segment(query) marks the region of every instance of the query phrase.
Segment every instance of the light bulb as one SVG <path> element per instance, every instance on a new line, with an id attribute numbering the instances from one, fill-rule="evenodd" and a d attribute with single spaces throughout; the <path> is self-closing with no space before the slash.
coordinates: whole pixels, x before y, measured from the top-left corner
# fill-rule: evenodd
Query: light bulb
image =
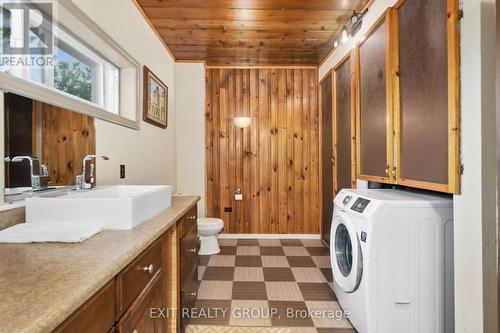
<path id="1" fill-rule="evenodd" d="M 347 29 L 345 26 L 342 31 L 341 41 L 344 45 L 345 44 L 347 43 L 349 39 L 347 31 Z"/>
<path id="2" fill-rule="evenodd" d="M 250 126 L 252 118 L 251 117 L 239 116 L 241 117 L 237 117 L 233 118 L 233 121 L 236 127 L 241 128 L 245 128 L 249 126 Z"/>

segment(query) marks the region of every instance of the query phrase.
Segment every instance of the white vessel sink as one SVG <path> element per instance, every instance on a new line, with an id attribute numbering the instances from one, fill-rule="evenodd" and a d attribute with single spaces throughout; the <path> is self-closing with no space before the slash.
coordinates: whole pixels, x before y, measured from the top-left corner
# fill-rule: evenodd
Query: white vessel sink
<path id="1" fill-rule="evenodd" d="M 113 230 L 129 230 L 155 216 L 171 206 L 171 186 L 145 186 L 122 185 L 118 186 L 103 187 L 83 192 L 73 192 L 59 197 L 35 197 L 26 199 L 26 223 L 44 222 L 59 223 L 93 223 L 101 225 L 106 229 Z"/>

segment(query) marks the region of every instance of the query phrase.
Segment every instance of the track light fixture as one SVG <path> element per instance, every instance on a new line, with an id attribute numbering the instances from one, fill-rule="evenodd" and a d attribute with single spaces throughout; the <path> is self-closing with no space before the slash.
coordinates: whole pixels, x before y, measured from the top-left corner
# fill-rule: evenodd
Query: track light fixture
<path id="1" fill-rule="evenodd" d="M 360 29 L 362 25 L 362 20 L 365 14 L 366 14 L 368 10 L 367 8 L 364 12 L 360 13 L 353 12 L 348 22 L 342 27 L 340 38 L 335 40 L 333 43 L 333 47 L 336 48 L 340 46 L 340 43 L 344 44 L 348 43 L 349 39 L 357 33 Z"/>
<path id="2" fill-rule="evenodd" d="M 341 41 L 344 45 L 345 44 L 349 41 L 349 38 L 347 28 L 345 25 L 342 30 L 341 37 Z"/>

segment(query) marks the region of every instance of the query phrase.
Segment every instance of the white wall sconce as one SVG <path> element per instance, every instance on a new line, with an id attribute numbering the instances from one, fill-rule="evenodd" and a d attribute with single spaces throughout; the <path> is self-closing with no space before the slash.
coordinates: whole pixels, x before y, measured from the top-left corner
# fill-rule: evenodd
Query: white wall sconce
<path id="1" fill-rule="evenodd" d="M 236 127 L 240 128 L 244 128 L 248 127 L 251 123 L 252 118 L 251 117 L 241 116 L 242 117 L 237 117 L 233 118 L 233 121 Z"/>

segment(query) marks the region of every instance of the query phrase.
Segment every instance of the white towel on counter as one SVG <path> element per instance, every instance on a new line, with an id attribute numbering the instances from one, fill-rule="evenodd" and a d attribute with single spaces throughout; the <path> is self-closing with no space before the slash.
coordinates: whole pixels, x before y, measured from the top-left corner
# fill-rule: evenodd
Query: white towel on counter
<path id="1" fill-rule="evenodd" d="M 71 223 L 43 223 L 21 223 L 0 231 L 0 243 L 33 243 L 50 242 L 73 243 L 77 243 L 87 239 L 95 235 L 103 230 L 103 226 L 92 224 L 87 224 L 83 225 Z"/>

